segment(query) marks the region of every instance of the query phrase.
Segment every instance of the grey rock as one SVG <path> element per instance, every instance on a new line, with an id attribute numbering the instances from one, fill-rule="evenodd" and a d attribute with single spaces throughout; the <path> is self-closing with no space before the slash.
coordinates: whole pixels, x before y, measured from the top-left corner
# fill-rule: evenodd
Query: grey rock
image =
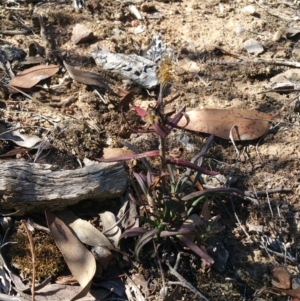
<path id="1" fill-rule="evenodd" d="M 153 61 L 138 55 L 134 54 L 127 55 L 123 54 L 118 54 L 103 50 L 92 51 L 91 55 L 94 59 L 97 65 L 104 69 L 104 70 L 118 74 L 125 78 L 130 80 L 146 88 L 150 89 L 156 87 L 158 84 L 158 80 L 156 74 L 156 65 Z"/>

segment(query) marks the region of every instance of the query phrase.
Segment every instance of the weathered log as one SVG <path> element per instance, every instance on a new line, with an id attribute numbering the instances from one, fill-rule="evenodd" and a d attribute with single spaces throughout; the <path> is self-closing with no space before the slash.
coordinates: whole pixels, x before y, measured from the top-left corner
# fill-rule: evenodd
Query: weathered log
<path id="1" fill-rule="evenodd" d="M 91 199 L 97 199 L 101 200 L 118 197 L 124 192 L 127 182 L 127 175 L 123 165 L 124 164 L 116 163 L 109 164 L 105 163 L 97 163 L 80 169 L 72 170 L 56 170 L 57 167 L 47 164 L 28 163 L 17 161 L 0 163 L 0 209 L 14 209 L 28 211 L 60 210 L 66 207 L 77 203 L 82 200 Z"/>

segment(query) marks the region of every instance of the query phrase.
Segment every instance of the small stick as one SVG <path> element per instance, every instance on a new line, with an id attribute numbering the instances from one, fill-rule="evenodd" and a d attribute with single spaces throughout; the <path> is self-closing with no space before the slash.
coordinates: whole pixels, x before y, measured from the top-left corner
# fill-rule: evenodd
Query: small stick
<path id="1" fill-rule="evenodd" d="M 169 268 L 171 274 L 176 277 L 179 281 L 180 282 L 169 282 L 169 284 L 173 284 L 180 285 L 188 289 L 194 293 L 198 298 L 205 301 L 210 301 L 203 295 L 192 285 L 183 277 L 177 272 L 175 268 L 177 268 L 180 260 L 181 255 L 180 251 L 177 256 L 176 262 L 174 267 L 173 269 L 167 260 L 166 263 Z"/>
<path id="2" fill-rule="evenodd" d="M 239 151 L 236 146 L 234 141 L 232 132 L 234 131 L 232 130 L 238 127 L 234 124 L 231 128 L 229 135 L 229 137 L 235 149 L 237 155 L 237 159 L 240 158 L 240 154 Z"/>
<path id="3" fill-rule="evenodd" d="M 162 287 L 160 296 L 162 301 L 164 301 L 165 297 L 166 297 L 168 288 L 166 287 L 165 280 L 162 268 L 161 261 L 158 254 L 157 249 L 157 247 L 155 241 L 153 240 L 154 251 L 156 255 L 159 268 L 161 275 L 162 283 Z"/>
<path id="4" fill-rule="evenodd" d="M 35 255 L 33 242 L 32 235 L 28 229 L 25 220 L 22 220 L 21 222 L 23 226 L 28 237 L 29 242 L 30 246 L 30 249 L 32 257 L 32 285 L 31 287 L 32 301 L 36 300 L 35 299 L 35 278 L 36 274 L 35 265 Z"/>
<path id="5" fill-rule="evenodd" d="M 255 1 L 256 4 L 263 9 L 268 13 L 273 16 L 277 17 L 285 21 L 289 22 L 296 21 L 300 20 L 300 18 L 297 16 L 296 16 L 292 18 L 288 17 L 289 16 L 280 15 L 274 12 L 274 10 L 270 9 L 268 9 L 265 5 L 261 4 L 257 1 Z"/>
<path id="6" fill-rule="evenodd" d="M 269 207 L 271 214 L 272 219 L 274 219 L 273 211 L 271 206 L 268 192 L 266 190 L 266 194 Z"/>

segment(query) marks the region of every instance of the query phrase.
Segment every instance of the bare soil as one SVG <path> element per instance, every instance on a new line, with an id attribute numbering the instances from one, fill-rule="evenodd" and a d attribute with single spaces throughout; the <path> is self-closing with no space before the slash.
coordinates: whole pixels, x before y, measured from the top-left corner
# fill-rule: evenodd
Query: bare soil
<path id="1" fill-rule="evenodd" d="M 175 100 L 174 107 L 178 109 L 185 106 L 189 109 L 206 107 L 255 109 L 268 113 L 276 113 L 297 92 L 262 92 L 269 89 L 270 78 L 290 68 L 269 63 L 254 63 L 255 56 L 244 49 L 243 43 L 252 37 L 263 45 L 265 51 L 258 57 L 289 60 L 296 62 L 299 58 L 299 33 L 291 37 L 278 31 L 288 27 L 300 27 L 300 20 L 287 22 L 282 16 L 295 17 L 299 12 L 299 4 L 295 1 L 280 2 L 271 0 L 264 4 L 276 13 L 274 17 L 253 1 L 186 0 L 178 1 L 138 1 L 135 5 L 145 18 L 139 21 L 127 8 L 132 2 L 109 0 L 86 0 L 80 12 L 76 12 L 69 2 L 59 1 L 43 3 L 36 7 L 30 3 L 1 1 L 0 10 L 2 29 L 21 29 L 20 20 L 35 30 L 36 35 L 2 35 L 0 43 L 10 43 L 27 51 L 33 41 L 47 47 L 48 61 L 60 63 L 58 53 L 67 57 L 70 64 L 84 70 L 100 73 L 113 81 L 114 85 L 133 92 L 133 103 L 145 108 L 155 100 L 145 89 L 102 70 L 96 66 L 89 54 L 99 46 L 113 52 L 129 54 L 143 54 L 154 35 L 160 33 L 164 42 L 174 49 L 180 59 L 187 58 L 196 63 L 199 68 L 199 72 L 188 72 L 177 66 L 175 79 L 168 91 L 167 99 L 179 93 L 180 97 Z M 299 223 L 300 169 L 299 100 L 286 108 L 274 123 L 272 128 L 262 139 L 235 143 L 241 155 L 238 159 L 232 142 L 216 138 L 204 164 L 222 173 L 216 180 L 205 178 L 206 184 L 218 186 L 226 184 L 252 193 L 251 198 L 245 200 L 214 198 L 210 200 L 211 215 L 221 215 L 220 225 L 226 229 L 206 241 L 205 245 L 212 254 L 217 248 L 216 263 L 211 271 L 202 270 L 200 259 L 186 251 L 181 262 L 180 273 L 210 300 L 289 300 L 287 296 L 265 292 L 256 297 L 256 293 L 264 286 L 271 286 L 271 271 L 273 267 L 284 266 L 299 282 Z M 37 88 L 27 93 L 45 105 L 26 100 L 21 94 L 11 95 L 9 99 L 3 99 L 3 119 L 19 121 L 22 126 L 35 125 L 37 135 L 47 134 L 55 148 L 45 157 L 41 156 L 38 162 L 55 164 L 64 169 L 79 168 L 78 159 L 100 157 L 103 147 L 120 147 L 119 140 L 125 139 L 143 151 L 157 148 L 156 137 L 142 134 L 131 134 L 120 115 L 119 98 L 107 92 L 103 93 L 104 103 L 89 87 L 66 78 L 58 96 Z M 183 148 L 183 157 L 190 159 L 198 152 L 206 139 L 206 134 L 174 130 L 168 141 L 168 149 Z M 79 22 L 94 32 L 95 41 L 74 46 L 71 40 L 73 26 Z M 45 24 L 50 45 L 46 45 L 30 21 L 36 10 L 45 17 Z M 51 85 L 57 84 L 68 73 L 63 69 L 47 83 Z M 73 103 L 65 107 L 54 108 L 55 101 L 62 102 L 75 95 Z M 14 146 L 8 142 L 1 142 L 0 154 L 4 154 Z M 145 277 L 150 277 L 153 266 L 145 264 L 142 271 Z M 33 162 L 36 151 L 31 151 L 21 156 L 26 160 Z M 243 8 L 250 4 L 255 7 L 255 14 L 244 13 Z M 195 300 L 194 294 L 185 289 L 185 300 Z M 143 27 L 143 32 L 135 34 L 136 22 Z M 23 68 L 18 62 L 12 66 L 15 73 Z M 131 111 L 131 122 L 138 124 L 139 120 Z M 152 297 L 158 300 L 159 291 L 155 291 Z M 242 32 L 236 33 L 239 26 L 245 28 Z M 238 58 L 248 56 L 247 62 Z M 154 277 L 160 278 L 159 272 L 155 272 Z M 156 97 L 158 91 L 151 91 Z M 227 252 L 229 260 L 224 260 Z M 272 189 L 279 189 L 275 194 Z M 174 279 L 166 273 L 167 278 Z"/>

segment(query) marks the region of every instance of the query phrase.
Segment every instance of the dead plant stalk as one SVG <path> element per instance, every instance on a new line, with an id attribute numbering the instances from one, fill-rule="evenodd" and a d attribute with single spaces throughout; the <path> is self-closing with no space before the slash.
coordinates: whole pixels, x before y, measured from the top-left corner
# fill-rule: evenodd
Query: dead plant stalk
<path id="1" fill-rule="evenodd" d="M 36 275 L 35 262 L 35 254 L 33 242 L 32 235 L 29 230 L 28 228 L 25 220 L 22 220 L 21 222 L 28 237 L 30 248 L 31 253 L 32 257 L 32 284 L 31 288 L 32 300 L 33 301 L 35 300 L 35 279 Z"/>

